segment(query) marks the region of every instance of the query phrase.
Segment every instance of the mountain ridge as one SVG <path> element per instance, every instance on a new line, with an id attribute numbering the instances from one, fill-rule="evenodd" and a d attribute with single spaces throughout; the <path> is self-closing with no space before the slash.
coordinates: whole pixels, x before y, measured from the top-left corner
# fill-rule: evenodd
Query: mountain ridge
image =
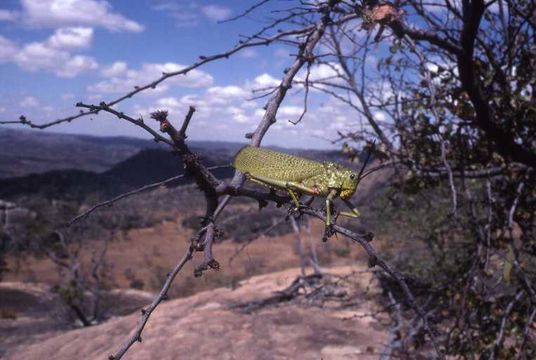
<path id="1" fill-rule="evenodd" d="M 19 130 L 0 128 L 0 199 L 13 199 L 18 196 L 41 195 L 47 198 L 70 200 L 82 200 L 91 193 L 99 193 L 108 197 L 152 183 L 182 174 L 184 170 L 181 156 L 173 152 L 166 146 L 149 140 L 125 137 L 99 137 L 87 135 L 73 135 L 42 132 L 38 130 Z M 230 142 L 210 141 L 190 141 L 189 146 L 198 155 L 206 166 L 224 165 L 230 164 L 233 156 L 244 144 Z M 326 160 L 343 162 L 344 158 L 339 151 L 292 149 L 285 149 L 287 152 L 317 160 Z M 226 178 L 232 176 L 234 169 L 230 168 L 214 169 L 215 177 Z M 185 178 L 172 185 L 190 183 L 191 179 Z M 273 149 L 282 149 L 277 147 L 269 147 Z"/>
<path id="2" fill-rule="evenodd" d="M 108 170 L 115 165 L 133 156 L 143 149 L 164 149 L 166 145 L 155 143 L 153 140 L 122 136 L 103 137 L 88 135 L 54 133 L 37 130 L 4 128 L 0 127 L 0 179 L 19 177 L 27 175 L 43 173 L 54 170 L 74 169 L 100 173 Z M 192 148 L 213 150 L 234 151 L 239 149 L 243 144 L 230 142 L 192 141 L 188 143 Z"/>

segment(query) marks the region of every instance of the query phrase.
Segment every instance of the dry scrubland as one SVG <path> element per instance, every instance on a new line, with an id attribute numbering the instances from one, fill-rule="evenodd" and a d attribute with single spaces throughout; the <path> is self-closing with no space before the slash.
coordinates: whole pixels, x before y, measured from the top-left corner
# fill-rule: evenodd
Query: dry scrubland
<path id="1" fill-rule="evenodd" d="M 189 244 L 192 230 L 181 225 L 183 218 L 179 217 L 176 221 L 165 220 L 152 227 L 131 230 L 117 235 L 108 245 L 106 270 L 110 286 L 121 288 L 137 287 L 149 291 L 158 291 L 167 273 L 182 255 Z M 234 287 L 238 281 L 250 276 L 267 273 L 298 266 L 299 262 L 296 245 L 296 235 L 291 232 L 281 236 L 261 236 L 250 243 L 244 249 L 240 250 L 245 243 L 226 240 L 216 244 L 214 250 L 216 258 L 220 261 L 222 270 L 208 272 L 198 279 L 193 276 L 193 270 L 200 260 L 187 264 L 184 272 L 177 278 L 171 291 L 171 297 L 183 296 L 220 286 Z M 21 259 L 11 259 L 8 267 L 16 269 L 5 276 L 5 281 L 15 281 L 53 284 L 61 280 L 56 267 L 50 259 L 41 257 L 27 256 Z M 329 266 L 354 263 L 359 259 L 366 261 L 361 255 L 360 249 L 345 239 L 332 239 L 324 244 L 321 240 L 322 223 L 313 222 L 312 237 L 321 265 Z M 87 243 L 85 254 L 91 254 L 90 248 L 100 248 L 102 240 L 94 240 Z M 304 246 L 309 249 L 309 239 L 307 233 L 302 231 Z"/>
<path id="2" fill-rule="evenodd" d="M 128 355 L 134 359 L 175 359 L 182 354 L 188 358 L 306 358 L 317 359 L 376 358 L 388 334 L 389 321 L 384 315 L 373 318 L 369 315 L 381 307 L 377 282 L 367 270 L 366 261 L 359 247 L 343 238 L 332 238 L 326 244 L 320 240 L 324 225 L 312 220 L 311 236 L 303 229 L 302 239 L 306 254 L 314 244 L 323 271 L 347 278 L 327 277 L 319 286 L 331 291 L 319 301 L 302 296 L 288 302 L 264 307 L 248 313 L 230 306 L 255 300 L 261 300 L 286 287 L 299 273 L 299 259 L 296 236 L 284 221 L 270 232 L 261 234 L 274 223 L 283 219 L 287 209 L 266 208 L 259 213 L 257 205 L 237 200 L 221 217 L 224 238 L 215 245 L 215 255 L 222 267 L 220 271 L 209 271 L 199 278 L 193 277 L 193 269 L 202 259 L 196 258 L 179 274 L 170 291 L 170 299 L 159 308 L 149 323 L 141 345 Z M 141 307 L 150 302 L 153 293 L 159 289 L 166 276 L 188 245 L 200 212 L 195 210 L 200 202 L 190 185 L 173 189 L 162 189 L 126 200 L 122 205 L 102 209 L 93 219 L 120 213 L 131 219 L 128 226 L 115 234 L 109 243 L 104 268 L 107 290 L 102 302 L 108 318 L 103 324 L 81 329 L 51 288 L 63 279 L 54 262 L 45 257 L 30 255 L 8 258 L 10 272 L 6 274 L 0 290 L 3 300 L 0 326 L 2 355 L 8 358 L 40 359 L 44 358 L 71 359 L 76 355 L 87 359 L 102 358 L 117 347 L 134 327 Z M 103 239 L 98 237 L 84 240 L 82 262 L 84 269 L 89 266 L 91 250 L 103 246 Z M 257 220 L 268 217 L 268 223 Z"/>

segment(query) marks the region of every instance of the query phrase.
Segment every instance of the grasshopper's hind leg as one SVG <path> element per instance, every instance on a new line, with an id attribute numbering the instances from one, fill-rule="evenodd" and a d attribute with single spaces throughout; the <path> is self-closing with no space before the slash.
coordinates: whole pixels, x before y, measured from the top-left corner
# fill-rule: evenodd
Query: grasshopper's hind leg
<path id="1" fill-rule="evenodd" d="M 295 206 L 295 211 L 299 210 L 301 204 L 299 203 L 300 194 L 293 191 L 292 189 L 288 188 L 286 189 L 290 196 Z"/>
<path id="2" fill-rule="evenodd" d="M 291 181 L 278 180 L 272 179 L 266 177 L 254 175 L 248 173 L 247 175 L 250 179 L 268 187 L 277 188 L 288 192 L 289 195 L 296 208 L 299 209 L 300 207 L 299 197 L 304 193 L 314 195 L 314 189 L 309 188 L 299 183 Z"/>

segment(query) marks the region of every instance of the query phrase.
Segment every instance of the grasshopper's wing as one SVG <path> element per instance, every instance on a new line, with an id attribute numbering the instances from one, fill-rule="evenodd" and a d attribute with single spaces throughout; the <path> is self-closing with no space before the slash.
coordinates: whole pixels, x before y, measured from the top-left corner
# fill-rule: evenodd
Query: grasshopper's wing
<path id="1" fill-rule="evenodd" d="M 263 148 L 244 146 L 236 155 L 233 161 L 233 166 L 237 169 L 244 173 L 280 181 L 287 181 L 300 182 L 309 178 L 323 173 L 324 167 L 322 163 L 296 156 Z"/>

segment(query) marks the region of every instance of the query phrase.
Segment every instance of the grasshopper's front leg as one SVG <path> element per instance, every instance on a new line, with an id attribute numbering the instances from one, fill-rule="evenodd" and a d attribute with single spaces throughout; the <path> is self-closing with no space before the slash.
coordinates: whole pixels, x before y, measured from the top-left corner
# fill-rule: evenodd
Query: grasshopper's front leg
<path id="1" fill-rule="evenodd" d="M 334 189 L 332 190 L 331 190 L 326 199 L 326 226 L 329 227 L 331 226 L 331 216 L 333 200 L 338 194 L 338 192 Z M 355 218 L 359 217 L 360 215 L 359 211 L 357 210 L 351 202 L 345 199 L 342 199 L 345 204 L 351 209 L 351 212 L 340 212 L 339 215 Z"/>
<path id="2" fill-rule="evenodd" d="M 333 189 L 332 189 L 326 198 L 326 225 L 327 227 L 331 226 L 331 217 L 333 200 L 337 195 L 337 190 Z"/>
<path id="3" fill-rule="evenodd" d="M 338 195 L 338 191 L 335 189 L 331 189 L 328 194 L 326 198 L 326 219 L 324 235 L 322 239 L 322 241 L 326 242 L 335 232 L 334 232 L 331 221 L 331 216 L 333 203 L 333 199 Z"/>
<path id="4" fill-rule="evenodd" d="M 346 217 L 356 218 L 360 216 L 360 213 L 351 202 L 346 199 L 342 199 L 343 201 L 348 207 L 351 211 L 352 212 L 340 212 L 339 215 L 348 216 Z"/>

